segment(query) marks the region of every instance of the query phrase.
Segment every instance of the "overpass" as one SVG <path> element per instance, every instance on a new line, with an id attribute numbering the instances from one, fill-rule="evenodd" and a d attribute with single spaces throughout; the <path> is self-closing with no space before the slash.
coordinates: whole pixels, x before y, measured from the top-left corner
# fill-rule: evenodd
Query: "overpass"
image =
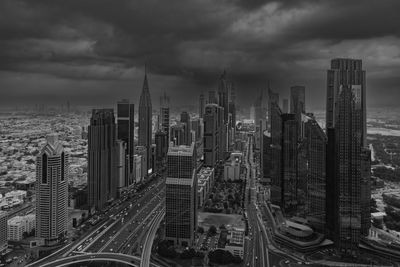
<path id="1" fill-rule="evenodd" d="M 41 267 L 59 267 L 68 266 L 71 264 L 90 262 L 103 261 L 116 262 L 125 264 L 128 266 L 137 267 L 141 266 L 141 258 L 134 256 L 116 253 L 89 253 L 87 254 L 83 254 L 59 259 L 52 262 L 42 264 Z M 159 267 L 158 265 L 152 263 L 148 263 L 150 264 L 146 266 Z"/>

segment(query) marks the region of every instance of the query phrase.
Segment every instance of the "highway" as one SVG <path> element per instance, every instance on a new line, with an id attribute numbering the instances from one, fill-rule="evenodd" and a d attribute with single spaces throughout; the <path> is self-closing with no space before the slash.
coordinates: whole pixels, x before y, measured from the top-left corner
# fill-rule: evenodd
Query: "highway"
<path id="1" fill-rule="evenodd" d="M 133 246 L 131 242 L 135 243 L 136 239 L 139 239 L 141 233 L 146 232 L 148 226 L 156 216 L 163 208 L 163 201 L 165 194 L 165 183 L 164 179 L 159 179 L 151 182 L 148 187 L 140 192 L 132 199 L 124 198 L 120 200 L 111 208 L 100 215 L 101 221 L 77 240 L 69 244 L 50 255 L 27 266 L 41 266 L 45 263 L 51 262 L 64 257 L 69 258 L 77 254 L 88 253 L 111 252 L 135 252 L 129 248 Z M 144 244 L 144 237 L 142 242 L 136 242 L 138 247 Z"/>

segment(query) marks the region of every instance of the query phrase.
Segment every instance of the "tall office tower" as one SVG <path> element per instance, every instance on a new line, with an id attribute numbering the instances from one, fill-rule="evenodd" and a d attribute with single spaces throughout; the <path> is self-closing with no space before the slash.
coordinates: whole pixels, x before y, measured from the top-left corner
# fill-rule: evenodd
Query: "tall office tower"
<path id="1" fill-rule="evenodd" d="M 147 73 L 145 73 L 144 81 L 139 104 L 139 127 L 138 146 L 144 146 L 147 150 L 147 165 L 146 167 L 148 171 L 151 167 L 151 156 L 152 134 L 152 106 L 147 77 Z"/>
<path id="2" fill-rule="evenodd" d="M 184 145 L 190 145 L 192 141 L 191 138 L 191 121 L 190 116 L 187 111 L 183 111 L 180 115 L 180 122 L 184 125 L 185 135 Z"/>
<path id="3" fill-rule="evenodd" d="M 226 158 L 228 149 L 227 146 L 227 125 L 228 124 L 224 123 L 224 109 L 220 106 L 218 106 L 218 115 L 219 135 L 219 160 L 223 160 L 223 162 Z"/>
<path id="4" fill-rule="evenodd" d="M 156 172 L 161 172 L 166 164 L 168 149 L 169 143 L 168 136 L 166 132 L 160 130 L 155 133 L 156 155 L 155 166 Z"/>
<path id="5" fill-rule="evenodd" d="M 216 93 L 217 92 L 212 90 L 207 93 L 209 93 L 209 97 L 207 105 L 208 104 L 213 104 L 211 103 L 218 104 L 218 99 Z"/>
<path id="6" fill-rule="evenodd" d="M 133 162 L 134 154 L 134 132 L 135 128 L 134 121 L 134 104 L 130 104 L 129 100 L 125 99 L 117 102 L 117 139 L 124 141 L 126 144 L 126 149 L 125 153 L 128 160 L 126 164 L 127 170 L 125 174 L 126 176 L 126 182 L 125 186 L 131 186 L 134 182 L 134 166 Z"/>
<path id="7" fill-rule="evenodd" d="M 199 103 L 199 117 L 202 118 L 203 118 L 204 113 L 205 109 L 205 101 L 204 94 L 200 94 Z"/>
<path id="8" fill-rule="evenodd" d="M 7 237 L 8 231 L 8 213 L 4 211 L 0 211 L 0 253 L 6 251 L 8 247 L 8 235 Z"/>
<path id="9" fill-rule="evenodd" d="M 92 115 L 88 129 L 88 203 L 90 208 L 94 208 L 98 210 L 102 210 L 110 200 L 115 199 L 116 195 L 117 184 L 115 162 L 116 164 L 116 152 L 117 148 L 116 143 L 116 129 L 114 113 L 113 109 L 93 109 Z"/>
<path id="10" fill-rule="evenodd" d="M 223 122 L 226 124 L 228 121 L 229 106 L 228 105 L 228 84 L 226 72 L 225 70 L 221 75 L 220 77 L 218 89 L 218 104 L 224 109 Z"/>
<path id="11" fill-rule="evenodd" d="M 336 108 L 335 104 L 337 103 L 341 87 L 350 86 L 359 86 L 360 90 L 362 119 L 363 126 L 362 137 L 362 145 L 366 147 L 366 72 L 362 68 L 362 60 L 356 59 L 339 58 L 331 60 L 331 68 L 327 72 L 327 91 L 326 114 L 326 129 L 335 127 L 336 121 Z"/>
<path id="12" fill-rule="evenodd" d="M 284 100 L 283 98 L 283 104 L 282 113 L 289 113 L 289 101 L 286 97 Z"/>
<path id="13" fill-rule="evenodd" d="M 182 123 L 178 123 L 176 124 L 171 126 L 170 129 L 170 139 L 169 141 L 173 143 L 176 146 L 184 145 L 185 143 L 185 128 L 183 124 Z"/>
<path id="14" fill-rule="evenodd" d="M 166 200 L 165 204 L 166 208 L 165 219 L 165 239 L 171 241 L 176 245 L 184 247 L 192 246 L 195 238 L 195 232 L 197 228 L 197 185 L 196 162 L 196 155 L 194 143 L 189 146 L 170 146 L 168 151 L 166 189 Z"/>
<path id="15" fill-rule="evenodd" d="M 327 137 L 325 133 L 313 117 L 307 117 L 307 121 L 305 123 L 305 137 L 304 142 L 307 153 L 308 170 L 307 177 L 306 204 L 305 211 L 306 217 L 310 224 L 317 230 L 322 233 L 325 233 L 326 213 L 326 161 L 327 141 Z"/>
<path id="16" fill-rule="evenodd" d="M 281 172 L 282 150 L 282 113 L 278 104 L 279 99 L 279 95 L 269 90 L 269 94 L 270 124 L 271 145 L 267 147 L 267 153 L 271 159 L 271 168 L 269 172 L 270 177 L 271 181 L 271 203 L 278 205 L 282 205 L 281 192 L 282 192 L 281 181 L 282 174 Z"/>
<path id="17" fill-rule="evenodd" d="M 127 156 L 126 154 L 127 146 L 125 142 L 121 140 L 117 140 L 116 149 L 116 177 L 118 182 L 117 183 L 117 190 L 119 194 L 123 189 L 127 187 L 134 182 L 134 175 L 132 172 L 132 175 L 127 175 L 128 168 L 127 163 Z M 132 163 L 133 165 L 133 160 Z"/>
<path id="18" fill-rule="evenodd" d="M 303 136 L 302 137 L 301 128 L 301 122 L 302 114 L 305 114 L 305 87 L 303 86 L 292 86 L 290 92 L 290 113 L 291 113 L 296 115 L 296 119 L 298 126 L 297 125 L 298 130 L 297 135 L 298 135 L 298 139 L 301 140 Z"/>
<path id="19" fill-rule="evenodd" d="M 285 213 L 289 213 L 297 208 L 298 199 L 297 194 L 298 183 L 297 176 L 297 157 L 298 151 L 297 140 L 297 123 L 295 114 L 282 114 L 282 177 L 281 181 L 282 191 L 282 208 Z"/>
<path id="20" fill-rule="evenodd" d="M 327 74 L 327 112 L 326 117 L 328 137 L 327 178 L 327 219 L 328 232 L 338 248 L 344 253 L 357 253 L 361 235 L 368 235 L 370 224 L 367 203 L 370 199 L 370 152 L 366 145 L 366 99 L 365 72 L 362 68 L 362 61 L 350 59 L 332 59 L 331 68 Z"/>
<path id="21" fill-rule="evenodd" d="M 168 134 L 166 135 L 169 136 L 169 132 L 170 122 L 169 123 L 170 117 L 170 108 L 169 104 L 170 102 L 170 98 L 166 95 L 165 91 L 164 94 L 160 99 L 160 116 L 161 130 Z"/>
<path id="22" fill-rule="evenodd" d="M 219 119 L 220 107 L 216 104 L 207 104 L 205 108 L 204 121 L 204 140 L 203 144 L 204 150 L 204 166 L 214 167 L 219 159 L 219 139 L 220 128 Z"/>
<path id="23" fill-rule="evenodd" d="M 47 137 L 47 143 L 41 151 L 36 160 L 36 237 L 42 239 L 45 245 L 53 245 L 58 243 L 67 236 L 68 226 L 68 202 L 69 158 L 58 139 L 57 135 L 52 134 Z"/>

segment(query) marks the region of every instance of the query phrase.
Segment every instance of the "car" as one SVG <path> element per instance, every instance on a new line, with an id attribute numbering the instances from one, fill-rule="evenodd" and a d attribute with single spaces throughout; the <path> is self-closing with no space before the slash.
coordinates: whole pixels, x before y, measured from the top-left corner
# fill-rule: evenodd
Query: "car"
<path id="1" fill-rule="evenodd" d="M 256 255 L 255 259 L 258 260 L 258 257 Z"/>

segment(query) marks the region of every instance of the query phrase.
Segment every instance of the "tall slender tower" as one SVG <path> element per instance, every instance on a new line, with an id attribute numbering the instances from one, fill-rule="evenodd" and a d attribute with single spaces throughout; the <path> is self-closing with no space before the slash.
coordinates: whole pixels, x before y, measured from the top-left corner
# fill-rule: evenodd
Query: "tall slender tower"
<path id="1" fill-rule="evenodd" d="M 362 60 L 344 59 L 333 59 L 331 63 L 331 70 L 328 70 L 327 95 L 327 129 L 328 133 L 327 200 L 327 223 L 329 232 L 337 247 L 344 253 L 357 253 L 361 236 L 368 234 L 370 223 L 367 203 L 370 199 L 370 152 L 365 143 L 366 131 L 366 119 L 365 72 L 362 68 Z"/>
<path id="2" fill-rule="evenodd" d="M 117 138 L 122 141 L 126 143 L 126 149 L 125 153 L 128 159 L 126 166 L 128 167 L 127 171 L 125 175 L 127 176 L 125 180 L 126 181 L 125 186 L 130 186 L 134 181 L 134 149 L 134 104 L 129 103 L 129 100 L 125 99 L 117 102 Z"/>
<path id="3" fill-rule="evenodd" d="M 186 145 L 190 145 L 192 141 L 191 138 L 191 121 L 189 113 L 185 111 L 183 111 L 180 116 L 180 122 L 183 123 L 185 131 L 185 139 L 184 144 Z"/>
<path id="4" fill-rule="evenodd" d="M 164 92 L 164 94 L 160 99 L 160 116 L 161 130 L 168 134 L 166 135 L 169 136 L 169 132 L 170 122 L 169 123 L 170 117 L 170 99 L 166 94 L 166 92 Z"/>
<path id="5" fill-rule="evenodd" d="M 139 109 L 139 135 L 138 142 L 139 146 L 145 147 L 147 151 L 147 159 L 151 158 L 152 133 L 152 106 L 147 77 L 147 71 L 145 73 L 144 81 L 142 91 L 140 96 Z M 151 169 L 151 163 L 149 159 L 147 162 L 147 170 Z"/>
<path id="6" fill-rule="evenodd" d="M 219 97 L 218 102 L 219 106 L 223 107 L 224 111 L 224 115 L 223 117 L 225 125 L 228 121 L 229 106 L 228 101 L 228 83 L 226 75 L 226 73 L 225 69 L 220 78 L 218 89 L 218 95 Z"/>
<path id="7" fill-rule="evenodd" d="M 67 235 L 68 225 L 68 185 L 69 171 L 68 154 L 65 153 L 61 143 L 59 143 L 57 135 L 49 135 L 47 138 L 47 143 L 37 157 L 36 172 L 36 237 L 44 239 L 45 245 L 52 245 L 58 243 Z"/>
<path id="8" fill-rule="evenodd" d="M 98 210 L 102 210 L 110 200 L 115 199 L 117 189 L 116 168 L 116 155 L 117 151 L 115 118 L 113 109 L 93 109 L 92 115 L 88 129 L 88 203 L 90 208 L 94 208 Z"/>
<path id="9" fill-rule="evenodd" d="M 205 101 L 204 94 L 200 94 L 199 103 L 199 117 L 202 118 L 203 118 L 205 106 Z"/>
<path id="10" fill-rule="evenodd" d="M 302 114 L 305 114 L 305 87 L 303 86 L 292 86 L 290 92 L 290 113 L 295 114 L 297 125 L 297 135 L 299 140 L 301 140 L 302 136 L 301 131 L 301 123 Z"/>

